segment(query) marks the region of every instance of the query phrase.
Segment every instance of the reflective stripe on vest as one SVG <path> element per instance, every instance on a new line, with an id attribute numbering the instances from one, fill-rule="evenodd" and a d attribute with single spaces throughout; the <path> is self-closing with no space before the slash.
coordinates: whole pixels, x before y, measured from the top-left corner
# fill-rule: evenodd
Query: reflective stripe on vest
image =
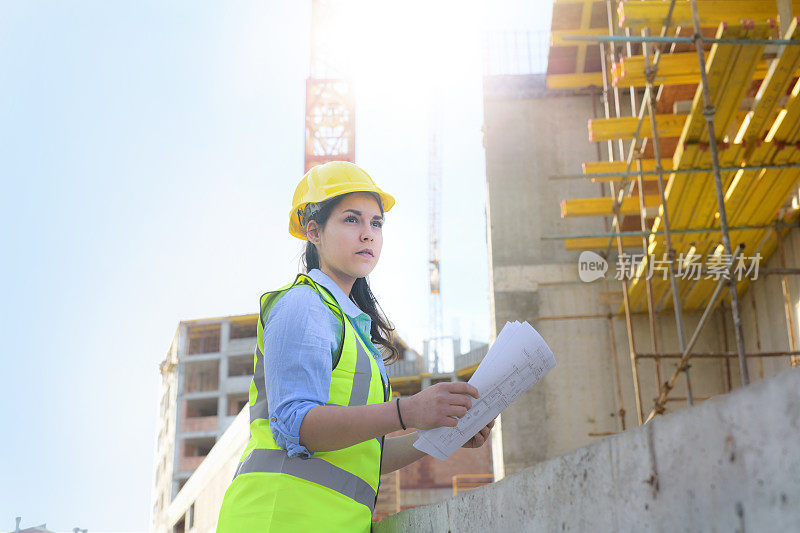
<path id="1" fill-rule="evenodd" d="M 367 507 L 373 511 L 376 493 L 364 480 L 322 459 L 312 458 L 304 459 L 299 457 L 289 458 L 284 450 L 260 449 L 253 449 L 239 466 L 234 477 L 243 474 L 260 472 L 267 473 L 279 473 L 288 474 L 324 486 L 342 494 Z"/>
<path id="2" fill-rule="evenodd" d="M 357 352 L 352 389 L 348 405 L 351 406 L 367 404 L 371 378 L 370 355 L 367 354 L 361 343 L 357 339 L 356 346 Z"/>

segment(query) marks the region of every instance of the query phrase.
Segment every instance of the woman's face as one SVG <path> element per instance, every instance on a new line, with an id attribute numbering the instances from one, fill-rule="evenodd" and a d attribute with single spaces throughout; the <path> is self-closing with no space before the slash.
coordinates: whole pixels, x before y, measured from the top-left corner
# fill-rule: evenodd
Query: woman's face
<path id="1" fill-rule="evenodd" d="M 338 275 L 355 278 L 366 277 L 375 267 L 380 256 L 383 238 L 382 233 L 383 217 L 378 202 L 371 193 L 358 192 L 345 195 L 333 209 L 324 227 L 319 230 L 314 221 L 309 222 L 308 239 L 316 245 L 320 258 L 320 265 L 326 267 Z"/>

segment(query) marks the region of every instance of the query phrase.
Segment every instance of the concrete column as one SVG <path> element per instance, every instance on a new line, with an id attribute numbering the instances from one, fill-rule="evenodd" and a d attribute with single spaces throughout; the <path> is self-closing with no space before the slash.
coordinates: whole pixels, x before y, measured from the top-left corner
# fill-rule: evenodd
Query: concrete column
<path id="1" fill-rule="evenodd" d="M 218 406 L 218 419 L 227 416 L 227 404 L 228 382 L 229 360 L 229 356 L 223 352 L 220 358 L 219 369 L 219 389 Z M 222 426 L 220 423 L 220 429 Z"/>
<path id="2" fill-rule="evenodd" d="M 224 353 L 227 352 L 230 335 L 230 327 L 231 325 L 229 320 L 223 320 L 220 325 L 220 352 Z"/>

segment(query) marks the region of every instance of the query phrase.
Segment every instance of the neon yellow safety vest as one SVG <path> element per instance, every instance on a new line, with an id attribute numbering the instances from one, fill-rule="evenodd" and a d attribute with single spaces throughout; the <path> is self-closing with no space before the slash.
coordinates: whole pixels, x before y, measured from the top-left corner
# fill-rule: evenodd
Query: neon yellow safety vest
<path id="1" fill-rule="evenodd" d="M 224 496 L 217 527 L 217 533 L 244 533 L 316 531 L 369 531 L 378 489 L 384 437 L 372 439 L 339 450 L 314 453 L 312 458 L 289 457 L 286 451 L 276 444 L 271 433 L 266 397 L 263 354 L 264 326 L 270 311 L 277 301 L 292 287 L 304 285 L 313 288 L 344 326 L 338 361 L 334 360 L 329 395 L 327 404 L 347 406 L 376 404 L 388 401 L 391 395 L 391 386 L 385 383 L 374 358 L 332 295 L 306 275 L 299 274 L 293 283 L 261 297 L 261 310 L 254 364 L 254 374 L 249 393 L 250 419 L 250 439 L 241 458 L 233 480 Z"/>

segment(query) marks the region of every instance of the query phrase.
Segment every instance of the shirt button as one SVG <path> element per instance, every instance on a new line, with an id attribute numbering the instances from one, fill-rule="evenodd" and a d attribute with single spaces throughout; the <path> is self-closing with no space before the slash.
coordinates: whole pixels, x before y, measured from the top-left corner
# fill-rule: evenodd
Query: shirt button
<path id="1" fill-rule="evenodd" d="M 271 416 L 271 421 L 273 422 L 277 422 L 277 418 L 278 417 L 274 416 L 272 418 Z"/>

